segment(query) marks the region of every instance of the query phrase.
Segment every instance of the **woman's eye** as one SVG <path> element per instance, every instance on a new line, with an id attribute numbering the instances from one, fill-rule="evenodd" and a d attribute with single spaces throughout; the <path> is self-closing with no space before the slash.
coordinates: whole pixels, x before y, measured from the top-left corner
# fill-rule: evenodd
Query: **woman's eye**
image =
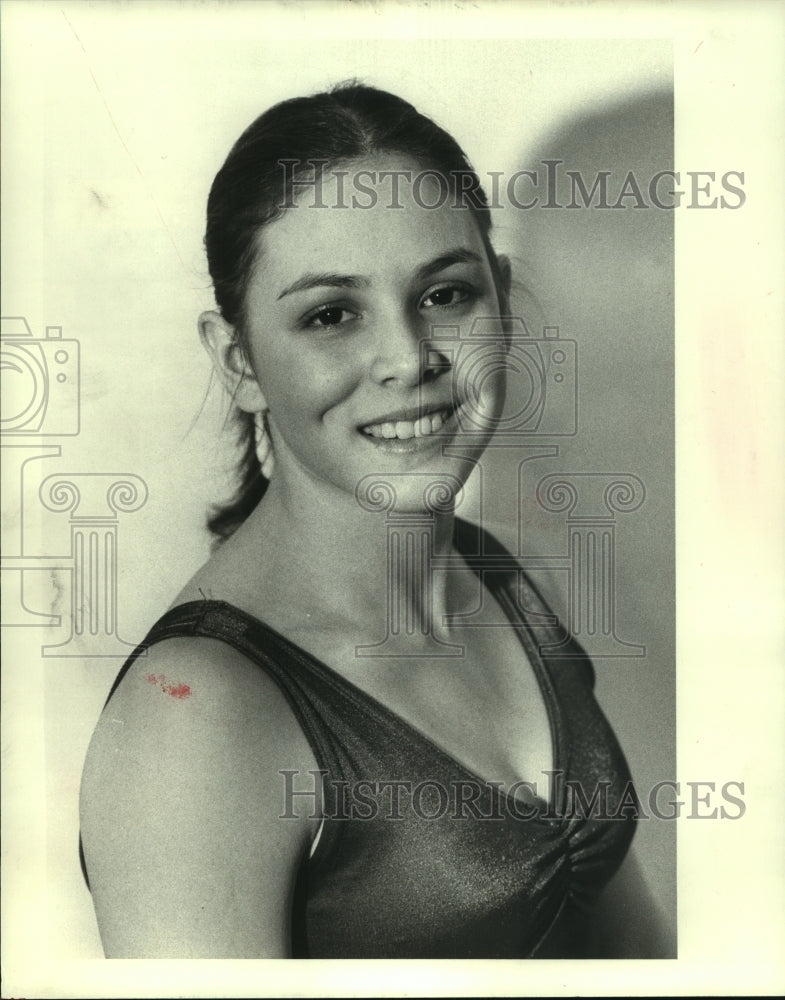
<path id="1" fill-rule="evenodd" d="M 421 306 L 428 308 L 439 307 L 447 307 L 456 305 L 465 301 L 469 298 L 470 294 L 468 290 L 460 287 L 452 286 L 445 286 L 429 293 L 421 302 Z"/>
<path id="2" fill-rule="evenodd" d="M 307 326 L 326 328 L 340 325 L 354 318 L 356 314 L 341 306 L 335 305 L 331 305 L 319 309 L 315 312 L 306 317 L 305 324 Z"/>

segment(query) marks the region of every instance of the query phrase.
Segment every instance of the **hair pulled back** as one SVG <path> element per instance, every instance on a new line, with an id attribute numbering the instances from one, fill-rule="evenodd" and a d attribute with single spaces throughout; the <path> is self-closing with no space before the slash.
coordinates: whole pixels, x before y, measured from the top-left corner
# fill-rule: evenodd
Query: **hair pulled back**
<path id="1" fill-rule="evenodd" d="M 213 182 L 208 199 L 205 246 L 216 302 L 223 318 L 235 328 L 240 345 L 245 346 L 247 292 L 259 251 L 258 233 L 291 205 L 293 180 L 314 174 L 313 161 L 322 161 L 321 168 L 382 152 L 406 155 L 448 179 L 460 173 L 472 176 L 471 197 L 465 206 L 474 214 L 487 252 L 500 300 L 504 306 L 498 261 L 490 242 L 491 218 L 485 194 L 464 152 L 449 134 L 401 98 L 381 90 L 353 82 L 312 96 L 295 98 L 276 104 L 256 119 L 238 138 Z M 230 502 L 214 506 L 206 524 L 219 541 L 229 537 L 254 509 L 266 491 L 268 480 L 262 475 L 255 451 L 253 416 L 235 407 L 231 416 L 237 428 L 242 454 L 237 470 L 238 488 Z M 283 161 L 297 161 L 301 166 L 284 170 Z"/>

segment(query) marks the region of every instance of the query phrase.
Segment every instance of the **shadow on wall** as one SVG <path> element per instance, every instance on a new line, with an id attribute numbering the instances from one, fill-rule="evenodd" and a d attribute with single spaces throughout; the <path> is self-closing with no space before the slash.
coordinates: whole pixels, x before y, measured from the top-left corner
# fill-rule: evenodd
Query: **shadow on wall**
<path id="1" fill-rule="evenodd" d="M 521 175 L 512 194 L 520 204 L 538 203 L 525 209 L 507 202 L 499 219 L 520 285 L 513 288 L 512 312 L 525 318 L 533 338 L 542 336 L 542 326 L 559 327 L 559 339 L 576 341 L 575 383 L 554 383 L 553 343 L 544 348 L 544 385 L 561 417 L 544 411 L 561 435 L 531 434 L 529 444 L 558 446 L 558 453 L 529 458 L 522 468 L 518 509 L 510 509 L 508 489 L 495 491 L 485 504 L 485 518 L 520 527 L 521 552 L 563 554 L 567 547 L 566 515 L 545 511 L 536 496 L 537 486 L 548 473 L 617 473 L 639 478 L 645 489 L 645 502 L 636 510 L 615 517 L 615 596 L 616 636 L 646 648 L 643 657 L 596 658 L 598 696 L 621 741 L 642 798 L 657 781 L 675 778 L 674 356 L 674 211 L 657 205 L 673 204 L 674 180 L 656 175 L 673 169 L 673 93 L 656 92 L 577 118 L 558 128 L 520 168 L 537 176 Z M 675 926 L 675 823 L 655 820 L 640 824 L 635 843 L 652 889 Z M 486 479 L 508 484 L 526 450 L 492 449 L 482 458 Z M 513 378 L 507 413 L 525 408 L 531 386 Z M 565 610 L 571 580 L 565 571 L 555 583 Z M 569 392 L 577 402 L 576 433 L 569 434 Z M 587 478 L 573 477 L 579 493 Z"/>

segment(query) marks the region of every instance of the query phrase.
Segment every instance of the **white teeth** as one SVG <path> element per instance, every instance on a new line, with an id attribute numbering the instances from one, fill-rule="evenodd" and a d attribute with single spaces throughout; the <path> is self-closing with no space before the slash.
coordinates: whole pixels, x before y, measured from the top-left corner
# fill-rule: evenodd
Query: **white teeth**
<path id="1" fill-rule="evenodd" d="M 366 426 L 363 430 L 367 435 L 378 438 L 407 440 L 413 437 L 426 437 L 438 431 L 444 424 L 449 414 L 449 410 L 439 411 L 439 412 L 424 416 L 415 421 L 405 421 L 387 422 Z"/>

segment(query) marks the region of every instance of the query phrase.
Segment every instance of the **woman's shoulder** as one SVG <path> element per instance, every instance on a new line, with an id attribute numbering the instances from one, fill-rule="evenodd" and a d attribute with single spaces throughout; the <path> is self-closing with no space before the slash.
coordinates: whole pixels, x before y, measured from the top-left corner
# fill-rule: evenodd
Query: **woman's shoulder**
<path id="1" fill-rule="evenodd" d="M 219 739 L 223 743 L 231 742 L 237 751 L 258 752 L 264 747 L 278 750 L 288 759 L 295 754 L 308 760 L 313 754 L 283 693 L 272 677 L 239 650 L 218 639 L 202 636 L 174 635 L 149 646 L 128 665 L 105 707 L 99 727 L 122 727 L 125 740 L 133 739 L 141 744 L 152 739 L 157 746 L 177 740 L 203 743 Z"/>
<path id="2" fill-rule="evenodd" d="M 291 822 L 281 822 L 285 795 L 281 770 L 315 770 L 314 755 L 283 695 L 268 676 L 236 650 L 214 639 L 178 637 L 156 643 L 130 664 L 104 710 L 91 741 L 83 773 L 80 806 L 80 822 L 88 875 L 108 957 L 177 957 L 282 955 L 286 949 L 284 912 L 294 874 L 316 833 L 318 822 L 297 800 L 290 807 Z"/>
<path id="3" fill-rule="evenodd" d="M 238 650 L 219 640 L 205 637 L 175 636 L 155 643 L 130 663 L 105 706 L 90 743 L 83 776 L 83 796 L 92 803 L 126 802 L 135 795 L 146 809 L 166 801 L 166 790 L 177 784 L 182 791 L 202 786 L 227 789 L 234 786 L 261 823 L 270 802 L 275 802 L 274 821 L 281 794 L 281 769 L 313 770 L 318 767 L 313 751 L 285 696 L 273 679 Z M 221 810 L 220 799 L 211 805 Z"/>

